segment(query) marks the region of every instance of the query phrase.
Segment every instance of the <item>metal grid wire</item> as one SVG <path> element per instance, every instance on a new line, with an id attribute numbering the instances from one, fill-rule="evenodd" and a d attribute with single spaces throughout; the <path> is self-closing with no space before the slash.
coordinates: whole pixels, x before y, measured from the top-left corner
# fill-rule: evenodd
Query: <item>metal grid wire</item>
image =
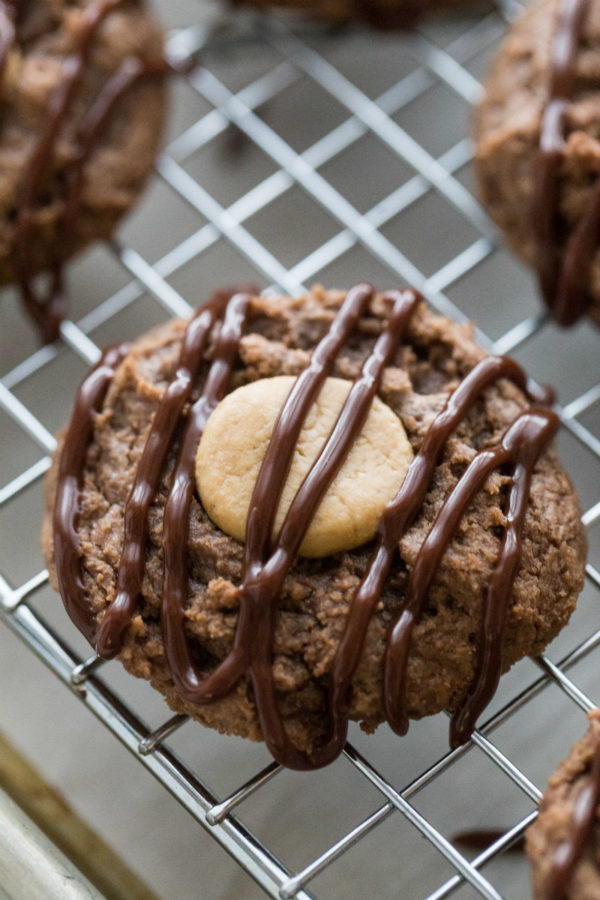
<path id="1" fill-rule="evenodd" d="M 283 17 L 222 19 L 220 12 L 209 13 L 204 24 L 172 33 L 169 50 L 178 56 L 202 50 L 203 64 L 189 78 L 189 88 L 210 109 L 171 140 L 156 165 L 161 181 L 205 220 L 153 265 L 133 247 L 114 241 L 109 248 L 131 279 L 76 322 L 67 320 L 62 327 L 62 342 L 86 365 L 96 363 L 100 350 L 90 336 L 145 294 L 153 297 L 167 315 L 188 315 L 192 305 L 174 285 L 173 277 L 223 239 L 274 288 L 297 294 L 357 247 L 364 250 L 378 271 L 385 270 L 392 284 L 411 284 L 423 292 L 434 308 L 460 322 L 474 313 L 460 308 L 461 284 L 501 251 L 489 221 L 465 183 L 471 149 L 465 137 L 438 156 L 402 127 L 400 113 L 441 85 L 465 108 L 480 96 L 481 87 L 471 63 L 491 49 L 520 4 L 507 2 L 482 17 L 468 20 L 466 30 L 441 43 L 427 29 L 410 38 L 411 62 L 402 77 L 374 98 L 363 91 L 351 68 L 346 75 L 327 56 L 332 42 L 362 39 L 358 31 L 347 36 L 303 29 Z M 151 729 L 106 684 L 102 673 L 112 665 L 93 657 L 84 661 L 46 622 L 32 601 L 48 579 L 41 570 L 14 586 L 0 574 L 0 618 L 74 693 L 273 898 L 313 898 L 313 880 L 394 816 L 404 817 L 449 863 L 451 873 L 428 898 L 439 900 L 467 884 L 474 895 L 496 900 L 504 895 L 502 882 L 493 880 L 491 863 L 518 840 L 534 818 L 541 790 L 491 736 L 523 708 L 530 710 L 536 698 L 552 683 L 584 713 L 597 705 L 568 673 L 600 644 L 600 629 L 587 628 L 582 640 L 556 663 L 546 656 L 537 660 L 539 675 L 520 680 L 517 691 L 481 723 L 470 744 L 440 756 L 408 784 L 395 783 L 353 745 L 345 746 L 345 762 L 378 793 L 377 807 L 298 870 L 292 871 L 244 822 L 239 807 L 281 774 L 280 766 L 270 764 L 221 799 L 167 743 L 188 720 L 178 715 Z M 460 852 L 414 801 L 467 754 L 479 751 L 524 797 L 529 811 L 475 855 Z M 44 371 L 64 348 L 41 348 L 21 361 L 0 380 L 0 407 L 44 453 L 0 488 L 0 513 L 43 478 L 56 441 L 24 399 L 28 381 Z M 332 235 L 291 267 L 246 224 L 294 189 L 324 208 L 335 223 Z M 429 198 L 452 208 L 474 236 L 428 276 L 386 229 L 390 222 L 403 222 L 419 202 Z M 217 138 L 233 131 L 248 146 L 259 149 L 270 162 L 270 174 L 228 203 L 222 204 L 185 164 Z M 398 188 L 362 210 L 329 178 L 327 165 L 367 136 L 379 143 L 410 172 Z M 317 86 L 341 114 L 329 130 L 300 152 L 269 123 L 268 109 L 302 78 Z M 600 387 L 591 371 L 583 390 L 561 409 L 563 429 L 596 463 L 600 463 L 600 432 L 593 414 L 600 399 Z M 498 353 L 516 353 L 527 362 L 529 346 L 548 326 L 545 315 L 535 313 L 520 320 L 518 314 L 494 341 L 478 330 L 478 341 Z M 217 64 L 242 37 L 252 51 L 274 60 L 265 72 L 230 90 Z M 586 568 L 592 603 L 600 598 L 600 572 L 591 561 Z M 600 502 L 594 502 L 583 516 L 589 530 L 600 517 Z M 37 540 L 36 522 L 31 525 L 32 542 Z M 402 866 L 402 848 L 397 848 L 399 872 Z M 245 146 L 237 150 L 243 166 Z"/>

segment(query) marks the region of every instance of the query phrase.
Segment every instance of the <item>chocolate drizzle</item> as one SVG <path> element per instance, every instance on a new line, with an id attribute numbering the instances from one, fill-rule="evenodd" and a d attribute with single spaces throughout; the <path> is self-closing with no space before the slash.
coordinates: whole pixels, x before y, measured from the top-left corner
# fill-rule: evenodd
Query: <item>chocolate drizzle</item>
<path id="1" fill-rule="evenodd" d="M 55 553 L 60 585 L 70 615 L 105 658 L 121 651 L 132 619 L 138 610 L 144 572 L 149 510 L 164 472 L 167 455 L 181 419 L 185 423 L 163 520 L 164 574 L 161 617 L 165 652 L 173 681 L 183 697 L 195 704 L 209 704 L 229 694 L 245 674 L 250 679 L 263 736 L 276 760 L 292 768 L 307 769 L 325 765 L 339 755 L 346 741 L 353 679 L 369 624 L 392 566 L 401 538 L 418 516 L 447 442 L 486 388 L 506 377 L 541 405 L 548 395 L 528 382 L 518 364 L 504 357 L 487 357 L 474 367 L 452 394 L 432 424 L 396 498 L 389 504 L 380 522 L 373 554 L 346 616 L 345 630 L 335 656 L 328 686 L 329 727 L 321 745 L 308 755 L 298 750 L 289 739 L 278 707 L 271 666 L 279 601 L 283 585 L 314 514 L 361 431 L 384 372 L 393 361 L 421 298 L 413 290 L 382 295 L 387 311 L 385 325 L 351 389 L 332 432 L 292 502 L 276 540 L 270 536 L 295 447 L 307 414 L 348 339 L 355 333 L 375 294 L 370 286 L 361 284 L 349 291 L 327 334 L 313 351 L 309 365 L 298 378 L 280 412 L 256 482 L 249 509 L 238 618 L 232 647 L 227 657 L 206 677 L 195 666 L 185 629 L 189 584 L 187 553 L 196 450 L 209 415 L 226 393 L 251 305 L 250 294 L 217 297 L 198 311 L 187 326 L 176 370 L 155 414 L 125 509 L 125 531 L 115 599 L 105 611 L 96 634 L 93 614 L 82 595 L 75 517 L 95 408 L 103 401 L 96 371 L 83 383 L 61 458 L 55 517 Z M 383 672 L 385 713 L 393 729 L 404 734 L 408 726 L 405 690 L 412 630 L 422 615 L 434 574 L 468 506 L 495 470 L 512 467 L 505 512 L 506 525 L 497 563 L 485 596 L 483 620 L 474 681 L 452 719 L 451 740 L 454 746 L 469 739 L 478 716 L 494 694 L 503 665 L 502 652 L 508 608 L 521 556 L 522 535 L 533 468 L 558 427 L 558 417 L 539 404 L 521 412 L 497 445 L 477 452 L 440 510 L 420 550 L 409 578 L 404 609 L 390 631 Z M 198 401 L 185 411 L 212 342 L 211 360 Z"/>
<path id="2" fill-rule="evenodd" d="M 542 890 L 543 900 L 567 900 L 567 892 L 572 874 L 590 836 L 600 802 L 600 739 L 597 739 L 589 775 L 574 803 L 566 840 L 560 843 L 555 849 L 551 867 Z"/>
<path id="3" fill-rule="evenodd" d="M 184 403 L 189 398 L 197 371 L 203 359 L 203 352 L 218 314 L 224 312 L 225 317 L 216 345 L 212 362 L 202 394 L 189 413 L 163 523 L 165 562 L 164 602 L 169 611 L 175 612 L 172 595 L 185 601 L 187 597 L 186 549 L 187 545 L 189 509 L 194 487 L 194 470 L 196 450 L 208 417 L 226 391 L 229 377 L 236 355 L 250 299 L 249 294 L 236 294 L 229 300 L 218 298 L 194 316 L 187 329 L 177 370 L 156 415 L 126 508 L 125 540 L 119 568 L 117 597 L 106 612 L 98 632 L 97 647 L 99 654 L 109 658 L 121 650 L 126 631 L 135 612 L 143 578 L 145 541 L 147 534 L 147 516 L 162 470 L 163 463 Z"/>
<path id="4" fill-rule="evenodd" d="M 56 225 L 61 240 L 56 240 L 47 289 L 35 291 L 29 260 L 29 248 L 34 235 L 37 206 L 52 167 L 57 141 L 79 89 L 99 30 L 107 16 L 126 0 L 96 0 L 83 10 L 81 27 L 75 51 L 65 59 L 63 66 L 64 76 L 50 99 L 46 120 L 25 168 L 12 250 L 12 257 L 24 307 L 38 328 L 42 342 L 49 343 L 58 340 L 66 306 L 63 272 L 64 262 L 73 249 L 77 236 L 77 218 L 84 186 L 84 167 L 102 136 L 102 129 L 121 97 L 142 79 L 165 75 L 169 68 L 164 60 L 150 62 L 134 57 L 126 58 L 118 70 L 105 84 L 89 110 L 79 132 L 74 160 L 67 170 L 67 187 Z M 0 65 L 8 52 L 6 43 L 2 41 L 2 12 L 8 8 L 3 3 L 0 7 Z"/>
<path id="5" fill-rule="evenodd" d="M 519 416 L 496 447 L 480 451 L 474 458 L 443 505 L 420 550 L 408 583 L 405 608 L 389 636 L 384 677 L 384 698 L 388 722 L 397 733 L 405 734 L 409 725 L 405 703 L 405 685 L 411 634 L 426 604 L 432 580 L 451 539 L 468 507 L 494 471 L 508 464 L 514 465 L 506 510 L 507 524 L 498 561 L 486 593 L 476 675 L 467 698 L 454 714 L 451 726 L 451 745 L 455 747 L 465 742 L 473 731 L 476 720 L 494 694 L 501 674 L 503 638 L 508 604 L 521 556 L 521 535 L 528 501 L 531 473 L 542 451 L 556 433 L 559 421 L 545 409 L 533 408 Z M 386 511 L 378 567 L 387 575 L 395 547 L 419 511 L 445 443 L 484 388 L 501 377 L 508 377 L 524 389 L 523 374 L 512 361 L 499 357 L 489 357 L 476 366 L 451 397 L 446 408 L 433 423 L 418 457 L 396 499 Z M 377 599 L 371 592 L 371 603 Z"/>
<path id="6" fill-rule="evenodd" d="M 94 612 L 89 604 L 81 572 L 81 546 L 77 530 L 81 491 L 88 447 L 93 435 L 93 429 L 96 415 L 100 410 L 116 369 L 129 350 L 126 344 L 105 351 L 97 365 L 86 378 L 78 392 L 72 417 L 64 442 L 59 461 L 56 498 L 53 515 L 54 546 L 57 576 L 60 592 L 71 619 L 89 641 L 93 643 L 95 636 Z"/>
<path id="7" fill-rule="evenodd" d="M 565 150 L 565 119 L 574 90 L 577 72 L 577 51 L 590 0 L 562 0 L 552 50 L 549 95 L 543 113 L 535 178 L 532 222 L 536 245 L 538 277 L 543 298 L 556 321 L 563 326 L 573 325 L 585 312 L 591 301 L 589 282 L 591 261 L 600 237 L 600 178 L 596 181 L 584 214 L 568 239 L 565 247 L 561 249 L 558 200 L 558 181 Z"/>

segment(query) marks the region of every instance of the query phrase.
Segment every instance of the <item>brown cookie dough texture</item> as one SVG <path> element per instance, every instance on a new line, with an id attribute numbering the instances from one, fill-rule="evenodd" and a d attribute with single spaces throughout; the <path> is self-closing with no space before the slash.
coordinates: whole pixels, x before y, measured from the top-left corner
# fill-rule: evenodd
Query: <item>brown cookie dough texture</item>
<path id="1" fill-rule="evenodd" d="M 155 411 L 176 367 L 186 323 L 176 319 L 135 342 L 118 369 L 97 420 L 87 458 L 79 522 L 84 582 L 99 620 L 115 595 L 116 575 L 123 543 L 124 508 Z M 407 703 L 411 718 L 457 707 L 473 679 L 480 631 L 484 591 L 497 562 L 503 531 L 507 477 L 496 471 L 471 505 L 435 576 L 426 611 L 414 631 L 408 664 Z M 343 631 L 349 605 L 368 564 L 373 543 L 318 559 L 297 558 L 285 582 L 276 628 L 273 669 L 278 704 L 289 736 L 300 749 L 310 751 L 325 735 L 327 675 Z M 508 617 L 503 669 L 527 654 L 539 654 L 569 619 L 583 582 L 585 541 L 577 498 L 552 449 L 546 451 L 535 468 L 523 536 L 523 553 Z M 420 514 L 403 539 L 368 632 L 353 684 L 351 715 L 370 731 L 383 721 L 382 662 L 389 626 L 403 607 L 408 574 L 437 511 L 478 449 L 495 444 L 528 402 L 514 384 L 502 380 L 484 392 L 446 447 Z M 470 329 L 428 312 L 421 304 L 411 320 L 405 340 L 383 376 L 378 396 L 402 423 L 413 451 L 417 453 L 431 424 L 456 386 L 486 353 L 472 342 Z M 221 731 L 261 739 L 250 683 L 244 677 L 227 699 L 199 708 L 179 697 L 167 668 L 159 620 L 163 574 L 162 522 L 177 447 L 172 447 L 161 485 L 151 509 L 141 607 L 130 628 L 120 658 L 129 672 L 148 679 L 166 696 L 169 706 Z M 192 501 L 188 555 L 190 585 L 186 615 L 187 634 L 196 664 L 208 675 L 231 649 L 237 617 L 237 589 L 241 579 L 244 546 L 213 524 L 196 495 Z M 253 298 L 229 392 L 259 379 L 297 375 L 307 367 L 312 349 L 326 333 L 346 294 L 317 288 L 304 298 Z M 335 363 L 332 377 L 353 381 L 385 322 L 386 305 L 377 294 L 366 317 Z M 56 587 L 51 515 L 56 487 L 56 460 L 47 480 L 43 549 L 52 584 Z"/>
<path id="2" fill-rule="evenodd" d="M 29 165 L 48 124 L 52 99 L 64 84 L 66 59 L 76 52 L 85 21 L 97 5 L 90 0 L 22 0 L 16 7 L 16 35 L 0 80 L 1 109 L 0 114 L 0 283 L 15 280 L 14 260 L 15 223 L 30 172 Z M 50 268 L 56 258 L 57 245 L 66 237 L 58 230 L 69 170 L 80 149 L 79 133 L 84 117 L 106 84 L 128 57 L 136 57 L 150 64 L 162 59 L 163 37 L 157 22 L 141 3 L 126 0 L 110 11 L 95 35 L 92 51 L 66 120 L 53 146 L 50 172 L 37 197 L 27 255 L 29 273 Z M 69 255 L 95 239 L 109 237 L 120 217 L 134 204 L 152 167 L 163 127 L 165 92 L 162 80 L 154 78 L 136 83 L 120 100 L 104 126 L 91 157 L 84 165 L 84 184 L 73 235 L 69 234 Z"/>
<path id="3" fill-rule="evenodd" d="M 532 226 L 534 186 L 542 116 L 548 98 L 551 52 L 561 0 L 543 0 L 524 13 L 505 39 L 486 79 L 484 97 L 475 115 L 476 165 L 481 193 L 490 215 L 502 229 L 511 248 L 528 262 L 534 264 L 536 250 Z M 600 5 L 592 1 L 584 20 L 576 64 L 577 75 L 571 101 L 568 105 L 565 122 L 566 146 L 562 155 L 557 184 L 558 211 L 562 233 L 560 242 L 563 247 L 587 210 L 600 172 Z M 589 288 L 592 300 L 588 313 L 600 325 L 600 244 L 590 263 Z"/>
<path id="4" fill-rule="evenodd" d="M 253 6 L 262 9 L 284 8 L 325 20 L 336 22 L 343 22 L 355 19 L 366 21 L 372 26 L 380 28 L 394 28 L 409 25 L 426 13 L 435 9 L 449 9 L 467 5 L 470 0 L 233 0 L 234 5 Z"/>
<path id="5" fill-rule="evenodd" d="M 240 541 L 245 540 L 247 517 L 254 486 L 278 416 L 296 380 L 291 376 L 279 376 L 253 382 L 235 390 L 220 403 L 209 419 L 198 449 L 196 464 L 196 481 L 201 502 L 211 519 L 225 532 Z M 400 419 L 376 396 L 365 423 L 346 460 L 317 509 L 299 550 L 301 556 L 317 558 L 358 547 L 375 537 L 376 529 L 385 509 L 401 487 L 414 454 Z M 352 386 L 350 380 L 328 378 L 307 418 L 296 447 L 275 520 L 273 539 L 279 534 L 285 515 L 310 468 L 317 459 L 334 427 Z"/>
<path id="6" fill-rule="evenodd" d="M 543 900 L 546 896 L 545 886 L 557 848 L 572 837 L 572 823 L 574 808 L 580 793 L 589 778 L 593 758 L 600 739 L 600 709 L 595 709 L 589 715 L 589 727 L 584 737 L 573 746 L 568 757 L 563 760 L 551 778 L 541 801 L 537 820 L 526 832 L 526 850 L 532 869 L 534 900 Z M 600 870 L 598 864 L 600 848 L 597 820 L 572 873 L 565 900 L 600 900 Z"/>

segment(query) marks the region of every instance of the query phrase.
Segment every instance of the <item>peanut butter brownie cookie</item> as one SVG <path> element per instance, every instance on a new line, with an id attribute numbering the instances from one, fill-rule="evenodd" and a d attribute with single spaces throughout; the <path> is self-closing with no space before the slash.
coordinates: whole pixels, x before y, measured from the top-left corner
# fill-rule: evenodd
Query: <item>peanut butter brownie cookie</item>
<path id="1" fill-rule="evenodd" d="M 562 325 L 571 325 L 586 312 L 600 324 L 600 17 L 600 4 L 586 0 L 543 0 L 524 13 L 505 40 L 490 71 L 475 122 L 476 162 L 482 195 L 491 215 L 503 230 L 511 247 L 537 268 L 542 296 L 555 319 Z"/>
<path id="2" fill-rule="evenodd" d="M 599 837 L 598 816 L 600 801 L 600 710 L 596 709 L 589 714 L 589 729 L 582 739 L 574 745 L 569 755 L 560 765 L 552 777 L 541 801 L 538 819 L 529 829 L 526 836 L 526 848 L 533 870 L 534 900 L 598 900 L 600 893 Z"/>
<path id="3" fill-rule="evenodd" d="M 265 740 L 276 759 L 296 769 L 325 765 L 342 750 L 350 717 L 370 731 L 385 720 L 403 734 L 410 718 L 452 709 L 451 742 L 465 742 L 504 671 L 525 654 L 539 654 L 569 618 L 582 585 L 586 543 L 576 496 L 550 445 L 558 424 L 545 396 L 510 359 L 488 356 L 471 341 L 470 330 L 429 312 L 415 291 L 376 293 L 366 284 L 347 292 L 315 290 L 300 299 L 218 295 L 188 322 L 172 321 L 128 346 L 112 348 L 81 386 L 71 424 L 63 434 L 48 480 L 42 542 L 53 586 L 60 590 L 70 616 L 104 657 L 118 656 L 132 673 L 149 679 L 173 708 L 222 731 Z"/>
<path id="4" fill-rule="evenodd" d="M 44 342 L 56 339 L 64 305 L 62 263 L 92 239 L 109 237 L 120 217 L 134 204 L 152 167 L 162 129 L 165 99 L 162 78 L 165 72 L 162 33 L 152 15 L 136 0 L 0 0 L 0 283 L 18 282 L 26 309 L 37 324 Z M 48 290 L 36 291 L 31 278 L 42 270 L 51 274 Z"/>
<path id="5" fill-rule="evenodd" d="M 436 9 L 448 9 L 466 5 L 470 0 L 233 0 L 234 5 L 250 5 L 263 9 L 278 7 L 293 10 L 326 20 L 342 22 L 356 19 L 366 22 L 374 27 L 383 29 L 403 27 L 413 23 L 429 11 Z"/>

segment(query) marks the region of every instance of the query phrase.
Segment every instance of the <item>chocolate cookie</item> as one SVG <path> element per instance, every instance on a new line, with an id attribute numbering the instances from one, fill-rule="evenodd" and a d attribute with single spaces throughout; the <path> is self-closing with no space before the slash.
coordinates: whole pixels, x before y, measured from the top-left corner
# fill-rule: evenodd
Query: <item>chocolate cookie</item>
<path id="1" fill-rule="evenodd" d="M 475 118 L 476 165 L 483 198 L 493 219 L 499 224 L 512 248 L 537 268 L 542 294 L 554 318 L 562 325 L 571 325 L 586 312 L 600 324 L 600 123 L 600 5 L 589 0 L 542 0 L 522 16 L 505 39 L 487 77 L 484 97 Z"/>
<path id="2" fill-rule="evenodd" d="M 532 868 L 534 892 L 534 900 L 598 900 L 600 896 L 600 836 L 598 815 L 600 800 L 600 710 L 596 709 L 589 714 L 589 728 L 583 738 L 574 745 L 569 755 L 560 765 L 552 777 L 542 799 L 538 818 L 526 833 L 526 849 Z"/>
<path id="3" fill-rule="evenodd" d="M 326 764 L 342 750 L 349 716 L 370 732 L 385 719 L 401 734 L 409 719 L 452 709 L 452 744 L 467 741 L 502 672 L 526 654 L 539 654 L 570 617 L 583 581 L 585 539 L 577 498 L 550 445 L 559 421 L 544 403 L 548 399 L 510 359 L 488 356 L 472 342 L 469 329 L 432 314 L 413 291 L 378 293 L 361 284 L 347 293 L 317 289 L 299 299 L 218 295 L 188 322 L 170 321 L 128 347 L 112 348 L 80 388 L 71 425 L 63 434 L 48 478 L 42 544 L 53 587 L 60 589 L 69 614 L 103 657 L 118 655 L 130 672 L 149 679 L 173 707 L 221 731 L 266 740 L 276 759 L 297 769 Z M 221 490 L 210 494 L 210 513 L 232 534 L 240 527 L 236 496 L 251 487 L 242 506 L 244 544 L 216 525 L 206 512 L 204 476 Z M 352 480 L 366 473 L 380 499 L 363 504 L 374 521 L 364 523 Z M 388 484 L 381 474 L 388 442 L 397 440 L 397 471 Z M 332 507 L 305 550 L 304 536 L 328 499 Z M 269 413 L 268 393 L 255 383 L 270 378 L 283 397 Z M 343 543 L 332 553 L 325 542 L 343 530 Z M 299 487 L 284 496 L 288 471 Z"/>
<path id="4" fill-rule="evenodd" d="M 56 339 L 64 304 L 61 266 L 66 259 L 93 239 L 109 237 L 120 217 L 133 206 L 153 165 L 163 124 L 165 93 L 162 81 L 165 71 L 162 33 L 153 16 L 136 0 L 12 0 L 0 1 L 0 283 L 18 282 L 26 308 L 38 325 L 44 342 Z M 48 292 L 36 293 L 31 280 L 38 271 L 50 271 L 52 278 Z"/>
<path id="5" fill-rule="evenodd" d="M 249 5 L 263 9 L 278 7 L 293 10 L 330 21 L 343 22 L 355 19 L 364 21 L 374 27 L 382 29 L 404 27 L 413 23 L 424 14 L 435 9 L 448 9 L 466 5 L 470 0 L 233 0 L 234 5 Z"/>

